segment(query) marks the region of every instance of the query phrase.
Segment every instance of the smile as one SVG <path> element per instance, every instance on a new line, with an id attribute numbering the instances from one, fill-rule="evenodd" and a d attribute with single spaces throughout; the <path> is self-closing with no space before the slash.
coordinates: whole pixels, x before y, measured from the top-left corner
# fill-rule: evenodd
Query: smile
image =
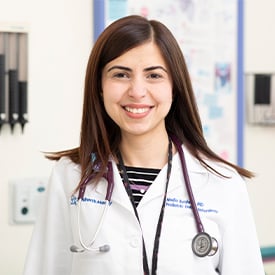
<path id="1" fill-rule="evenodd" d="M 145 108 L 131 108 L 126 106 L 125 109 L 127 111 L 134 114 L 140 114 L 148 112 L 150 108 L 149 107 Z"/>

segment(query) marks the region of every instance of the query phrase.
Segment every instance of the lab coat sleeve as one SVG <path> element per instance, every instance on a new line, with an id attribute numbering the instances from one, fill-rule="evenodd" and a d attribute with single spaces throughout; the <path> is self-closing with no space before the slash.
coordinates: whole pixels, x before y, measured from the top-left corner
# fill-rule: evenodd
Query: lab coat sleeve
<path id="1" fill-rule="evenodd" d="M 25 264 L 24 275 L 70 275 L 72 256 L 68 246 L 73 243 L 70 223 L 69 206 L 68 196 L 65 191 L 65 186 L 66 182 L 62 182 L 62 178 L 64 178 L 65 169 L 61 160 L 54 168 L 47 187 L 47 190 L 40 214 L 35 224 L 29 249 Z"/>
<path id="2" fill-rule="evenodd" d="M 225 224 L 223 239 L 221 261 L 219 269 L 222 275 L 265 275 L 262 260 L 260 252 L 260 248 L 258 240 L 254 221 L 245 182 L 237 176 L 237 180 L 227 184 L 233 184 L 236 186 L 231 190 L 234 190 L 228 198 L 229 209 L 229 215 L 225 217 L 224 226 Z"/>

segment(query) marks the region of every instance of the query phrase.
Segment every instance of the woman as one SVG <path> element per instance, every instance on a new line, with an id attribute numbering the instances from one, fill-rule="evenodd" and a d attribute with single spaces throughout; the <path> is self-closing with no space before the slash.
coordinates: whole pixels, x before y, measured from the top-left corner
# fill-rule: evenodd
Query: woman
<path id="1" fill-rule="evenodd" d="M 224 160 L 211 151 L 203 137 L 202 128 L 189 76 L 182 53 L 174 37 L 166 27 L 159 22 L 138 16 L 130 16 L 118 20 L 105 29 L 96 42 L 91 53 L 87 67 L 80 144 L 79 148 L 46 155 L 51 159 L 58 160 L 50 179 L 45 206 L 40 219 L 36 224 L 25 268 L 25 275 L 97 274 L 139 275 L 143 274 L 200 275 L 259 275 L 264 273 L 254 224 L 243 177 L 252 178 L 252 173 Z M 106 203 L 105 194 L 113 191 L 110 201 Z M 107 182 L 113 179 L 115 184 L 107 190 Z M 189 180 L 192 188 L 191 195 L 186 184 Z M 183 174 L 185 160 L 188 175 Z M 196 221 L 201 218 L 202 224 Z"/>

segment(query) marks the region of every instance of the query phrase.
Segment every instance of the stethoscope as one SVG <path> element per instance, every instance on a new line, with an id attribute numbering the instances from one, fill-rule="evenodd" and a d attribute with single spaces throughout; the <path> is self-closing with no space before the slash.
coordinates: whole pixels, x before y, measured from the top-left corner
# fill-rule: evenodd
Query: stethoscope
<path id="1" fill-rule="evenodd" d="M 183 150 L 180 142 L 178 138 L 174 136 L 170 136 L 171 139 L 176 147 L 179 154 L 186 188 L 190 202 L 196 225 L 197 231 L 198 233 L 193 237 L 192 244 L 192 250 L 195 255 L 199 257 L 211 256 L 215 255 L 218 249 L 218 243 L 216 239 L 205 232 L 196 204 L 190 182 Z M 93 176 L 88 176 L 81 186 L 79 191 L 77 203 L 78 210 L 77 211 L 77 222 L 79 239 L 81 247 L 74 245 L 70 247 L 71 252 L 97 251 L 98 252 L 107 252 L 110 250 L 110 246 L 107 244 L 98 247 L 94 247 L 93 245 L 101 229 L 107 213 L 108 209 L 111 204 L 111 199 L 114 186 L 114 175 L 111 161 L 109 161 L 107 167 L 104 177 L 108 181 L 107 187 L 106 194 L 104 202 L 104 207 L 102 215 L 100 219 L 96 230 L 92 239 L 89 244 L 85 244 L 82 238 L 81 228 L 80 223 L 80 218 L 81 204 L 84 197 L 85 190 L 87 185 L 89 181 L 93 179 Z"/>

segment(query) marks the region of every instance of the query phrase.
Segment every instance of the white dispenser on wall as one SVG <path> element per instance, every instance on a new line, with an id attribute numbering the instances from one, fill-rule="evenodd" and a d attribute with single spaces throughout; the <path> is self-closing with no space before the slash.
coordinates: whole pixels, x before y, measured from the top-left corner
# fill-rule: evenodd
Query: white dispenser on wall
<path id="1" fill-rule="evenodd" d="M 275 126 L 275 73 L 249 73 L 245 75 L 245 90 L 246 108 L 247 122 L 251 124 Z"/>
<path id="2" fill-rule="evenodd" d="M 47 178 L 25 178 L 23 179 L 18 179 L 10 181 L 10 220 L 11 224 L 17 224 L 34 223 L 39 214 L 40 207 L 45 195 L 46 188 L 47 182 Z"/>

